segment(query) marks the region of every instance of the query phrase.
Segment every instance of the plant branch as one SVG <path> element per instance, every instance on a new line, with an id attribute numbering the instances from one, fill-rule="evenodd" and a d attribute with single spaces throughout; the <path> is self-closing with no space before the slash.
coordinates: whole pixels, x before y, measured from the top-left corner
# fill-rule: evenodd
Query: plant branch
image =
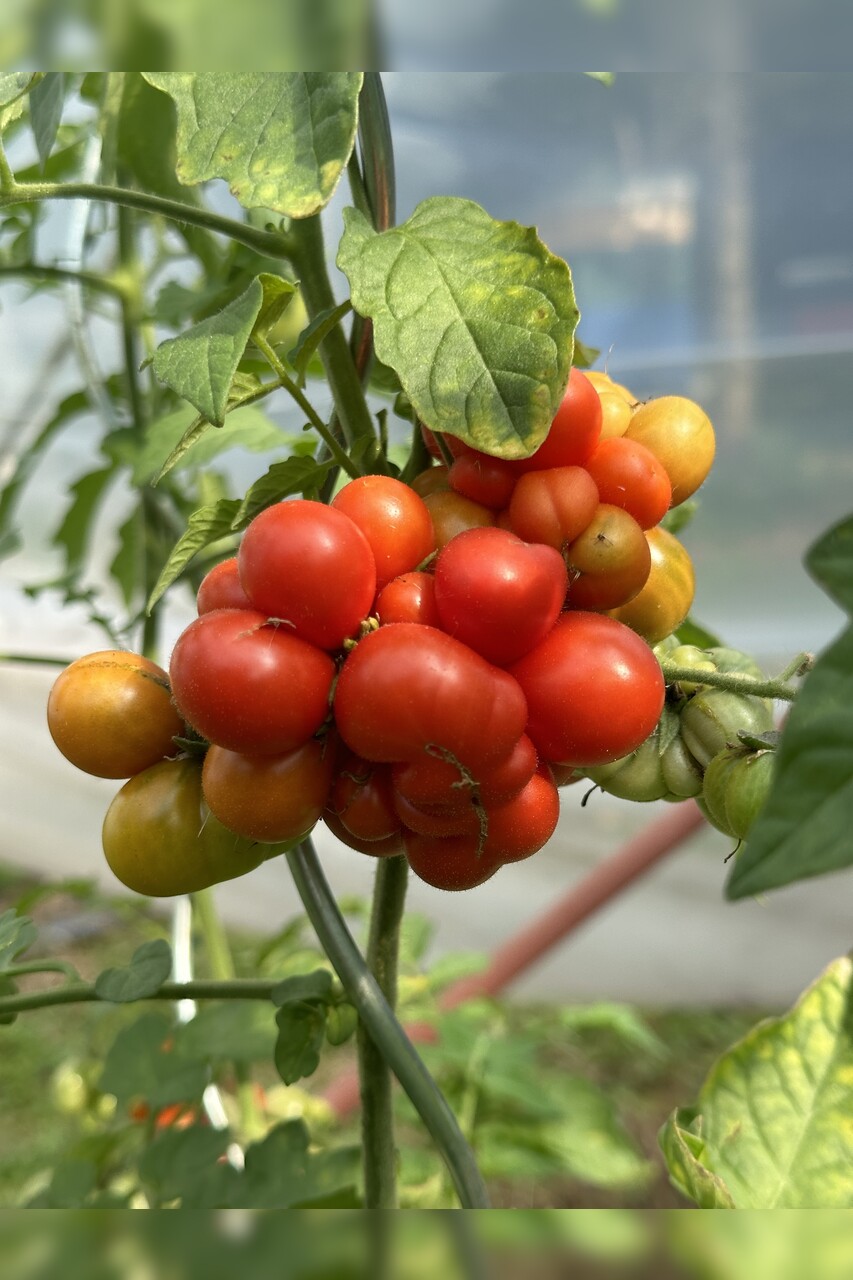
<path id="1" fill-rule="evenodd" d="M 31 202 L 80 199 L 118 205 L 159 216 L 187 225 L 194 225 L 223 235 L 267 257 L 287 256 L 289 241 L 283 234 L 259 229 L 204 208 L 133 189 L 87 182 L 65 183 L 18 183 L 13 179 L 0 187 L 0 208 Z"/>
<path id="2" fill-rule="evenodd" d="M 660 663 L 667 685 L 681 682 L 706 685 L 720 688 L 736 693 L 787 701 L 795 701 L 799 691 L 782 680 L 770 680 L 762 681 L 743 673 L 710 671 L 675 664 L 664 660 Z"/>
<path id="3" fill-rule="evenodd" d="M 112 296 L 122 296 L 125 287 L 123 281 L 110 276 L 102 276 L 91 272 L 81 271 L 50 265 L 29 262 L 16 265 L 0 265 L 0 277 L 33 278 L 45 281 L 72 282 Z"/>
<path id="4" fill-rule="evenodd" d="M 471 1151 L 450 1108 L 399 1022 L 357 947 L 334 899 L 311 840 L 307 839 L 286 855 L 295 884 L 313 926 L 334 968 L 361 1020 L 407 1094 L 446 1163 L 463 1208 L 489 1208 L 487 1192 Z"/>
<path id="5" fill-rule="evenodd" d="M 392 1078 L 387 1059 L 371 1037 L 364 1023 L 359 1021 L 358 1048 L 365 1186 L 365 1209 L 388 1209 L 397 1207 Z M 408 863 L 402 855 L 378 860 L 366 959 L 368 966 L 392 1010 L 396 1007 L 400 933 L 407 883 Z"/>
<path id="6" fill-rule="evenodd" d="M 194 980 L 184 983 L 167 981 L 154 993 L 144 998 L 159 1001 L 176 1001 L 186 999 L 235 999 L 270 1000 L 277 981 L 246 979 L 236 979 L 231 981 L 211 980 Z M 97 994 L 92 984 L 75 982 L 49 990 L 0 997 L 0 1017 L 13 1013 L 68 1004 L 91 1003 L 110 1003 Z"/>

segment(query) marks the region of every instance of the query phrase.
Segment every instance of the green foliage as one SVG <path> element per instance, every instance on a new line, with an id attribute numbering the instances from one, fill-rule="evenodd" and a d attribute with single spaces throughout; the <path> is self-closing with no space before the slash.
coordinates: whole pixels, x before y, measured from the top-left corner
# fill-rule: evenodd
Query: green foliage
<path id="1" fill-rule="evenodd" d="M 348 209 L 337 261 L 349 280 L 355 310 L 374 321 L 376 354 L 393 369 L 421 419 L 432 429 L 452 434 L 484 451 L 509 458 L 528 456 L 542 443 L 565 390 L 571 364 L 573 335 L 578 317 L 569 268 L 542 245 L 533 229 L 494 220 L 475 202 L 446 196 L 425 199 L 402 226 L 377 234 L 359 211 Z"/>
<path id="2" fill-rule="evenodd" d="M 218 176 L 228 181 L 231 191 L 245 209 L 264 208 L 299 219 L 316 213 L 330 200 L 351 152 L 355 137 L 358 96 L 363 75 L 355 72 L 147 73 L 145 79 L 174 98 L 178 110 L 177 174 L 182 183 L 193 185 Z"/>
<path id="3" fill-rule="evenodd" d="M 0 972 L 8 969 L 13 966 L 18 955 L 31 947 L 37 936 L 37 930 L 32 920 L 25 916 L 17 914 L 16 909 L 12 908 L 3 912 L 0 916 Z"/>
<path id="4" fill-rule="evenodd" d="M 64 104 L 66 89 L 66 75 L 61 72 L 47 72 L 32 89 L 29 100 L 30 120 L 41 164 L 45 166 L 56 141 Z"/>
<path id="5" fill-rule="evenodd" d="M 848 1120 L 853 1099 L 853 1034 L 849 1014 L 853 981 L 853 961 L 848 956 L 833 962 L 786 1016 L 761 1023 L 721 1057 L 706 1079 L 693 1112 L 676 1112 L 661 1135 L 664 1154 L 675 1185 L 703 1207 L 721 1207 L 728 1201 L 736 1208 L 853 1208 L 853 1138 Z"/>
<path id="6" fill-rule="evenodd" d="M 100 998 L 115 1003 L 133 1002 L 154 995 L 169 977 L 172 969 L 172 954 L 168 943 L 161 939 L 156 939 L 141 945 L 134 953 L 128 966 L 106 969 L 94 980 L 95 991 Z"/>
<path id="7" fill-rule="evenodd" d="M 728 898 L 736 899 L 853 865 L 853 848 L 849 836 L 853 815 L 853 724 L 849 712 L 853 697 L 853 625 L 819 657 L 788 717 L 777 749 L 775 781 L 764 809 L 750 833 L 747 846 L 739 853 L 726 888 Z M 853 612 L 853 516 L 835 526 L 811 548 L 806 559 L 807 568 L 827 593 L 849 612 Z"/>

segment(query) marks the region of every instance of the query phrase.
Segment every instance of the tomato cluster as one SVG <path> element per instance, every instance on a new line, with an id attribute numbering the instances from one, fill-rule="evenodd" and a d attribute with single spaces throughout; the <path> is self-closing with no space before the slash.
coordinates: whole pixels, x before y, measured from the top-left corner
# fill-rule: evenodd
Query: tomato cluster
<path id="1" fill-rule="evenodd" d="M 640 611 L 651 626 L 609 615 L 640 599 L 653 578 L 655 542 L 670 538 L 656 526 L 673 501 L 705 476 L 655 443 L 648 422 L 629 435 L 643 412 L 623 390 L 575 371 L 546 441 L 531 458 L 508 463 L 451 440 L 456 457 L 451 468 L 432 467 L 412 488 L 388 476 L 368 475 L 345 484 L 330 503 L 290 499 L 263 510 L 245 530 L 237 555 L 210 570 L 197 593 L 198 616 L 177 638 L 167 675 L 133 654 L 74 664 L 55 685 L 48 717 L 58 746 L 82 769 L 129 779 L 108 812 L 103 837 L 109 863 L 121 880 L 144 893 L 179 893 L 240 874 L 322 822 L 345 843 L 374 857 L 404 853 L 417 876 L 440 888 L 461 890 L 484 882 L 503 864 L 531 856 L 551 837 L 559 816 L 558 783 L 632 753 L 658 725 L 666 691 L 658 661 L 647 642 L 664 623 L 677 626 L 690 601 Z M 103 676 L 113 662 L 126 664 L 133 688 L 145 675 L 157 697 L 147 714 Z M 143 748 L 132 748 L 149 718 L 155 723 Z M 69 708 L 68 689 L 77 689 L 82 713 Z M 89 742 L 89 755 L 72 749 L 75 734 Z M 657 596 L 668 598 L 669 569 Z M 606 397 L 620 401 L 619 421 Z"/>

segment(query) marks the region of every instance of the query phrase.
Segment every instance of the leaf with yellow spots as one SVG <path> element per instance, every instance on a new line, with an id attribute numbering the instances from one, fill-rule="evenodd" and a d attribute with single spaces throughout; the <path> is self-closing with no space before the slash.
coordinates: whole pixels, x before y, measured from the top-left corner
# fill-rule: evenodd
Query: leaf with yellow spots
<path id="1" fill-rule="evenodd" d="M 786 1015 L 760 1023 L 722 1056 L 708 1074 L 693 1112 L 676 1114 L 663 1129 L 661 1143 L 674 1184 L 705 1208 L 714 1189 L 723 1188 L 735 1208 L 853 1208 L 853 962 L 849 955 L 832 963 Z"/>
<path id="2" fill-rule="evenodd" d="M 145 72 L 147 82 L 173 97 L 177 110 L 177 178 L 189 186 L 214 178 L 226 179 L 233 195 L 245 209 L 263 208 L 295 218 L 309 217 L 327 204 L 348 161 L 355 139 L 358 97 L 363 76 L 362 72 Z"/>
<path id="3" fill-rule="evenodd" d="M 528 457 L 543 442 L 564 394 L 572 361 L 574 331 L 579 320 L 569 267 L 540 241 L 533 228 L 495 220 L 475 202 L 457 197 L 430 197 L 400 226 L 378 234 L 355 208 L 344 210 L 345 229 L 337 261 L 349 280 L 354 309 L 373 320 L 375 348 L 379 359 L 394 370 L 421 420 L 432 430 L 446 432 L 487 453 L 506 458 Z"/>

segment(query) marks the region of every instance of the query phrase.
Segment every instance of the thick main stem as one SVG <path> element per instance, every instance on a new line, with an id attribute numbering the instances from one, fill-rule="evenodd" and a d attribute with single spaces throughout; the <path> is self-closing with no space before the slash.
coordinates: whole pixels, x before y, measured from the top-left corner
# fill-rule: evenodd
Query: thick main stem
<path id="1" fill-rule="evenodd" d="M 360 1021 L 358 1036 L 359 1073 L 362 1110 L 362 1127 L 365 1193 L 365 1207 L 369 1209 L 397 1208 L 392 1079 L 389 1063 L 371 1037 L 364 1023 Z M 396 1006 L 400 932 L 406 894 L 408 865 L 403 856 L 378 860 L 366 960 L 392 1011 Z"/>
<path id="2" fill-rule="evenodd" d="M 450 1108 L 399 1022 L 359 950 L 342 916 L 323 873 L 312 842 L 308 838 L 286 855 L 298 891 L 310 920 L 359 1017 L 407 1094 L 446 1163 L 463 1208 L 488 1208 L 489 1204 L 487 1193 L 473 1155 Z"/>

